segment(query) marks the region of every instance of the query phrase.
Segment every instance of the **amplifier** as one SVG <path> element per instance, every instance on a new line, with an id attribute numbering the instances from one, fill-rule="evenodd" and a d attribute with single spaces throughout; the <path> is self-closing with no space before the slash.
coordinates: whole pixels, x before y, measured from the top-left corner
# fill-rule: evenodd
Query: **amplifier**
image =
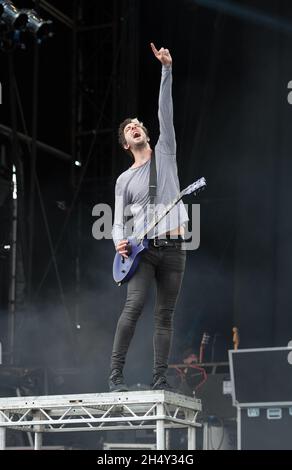
<path id="1" fill-rule="evenodd" d="M 255 406 L 247 408 L 240 408 L 238 411 L 238 425 L 239 430 L 238 437 L 240 449 L 257 450 L 292 450 L 292 439 L 291 435 L 292 423 L 292 401 L 289 406 L 284 407 L 281 403 L 277 404 L 273 402 L 273 406 Z"/>
<path id="2" fill-rule="evenodd" d="M 278 348 L 244 349 L 235 351 L 229 351 L 230 368 L 233 404 L 237 409 L 237 448 L 247 450 L 292 450 L 292 439 L 291 435 L 292 423 L 292 380 L 291 347 L 280 347 Z"/>

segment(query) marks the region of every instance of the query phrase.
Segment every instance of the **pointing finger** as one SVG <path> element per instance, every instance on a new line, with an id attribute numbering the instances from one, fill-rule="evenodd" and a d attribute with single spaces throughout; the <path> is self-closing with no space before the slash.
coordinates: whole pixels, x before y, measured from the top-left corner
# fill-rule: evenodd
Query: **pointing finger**
<path id="1" fill-rule="evenodd" d="M 150 43 L 150 45 L 152 49 L 152 50 L 156 56 L 158 53 L 158 51 L 155 46 L 154 43 Z"/>

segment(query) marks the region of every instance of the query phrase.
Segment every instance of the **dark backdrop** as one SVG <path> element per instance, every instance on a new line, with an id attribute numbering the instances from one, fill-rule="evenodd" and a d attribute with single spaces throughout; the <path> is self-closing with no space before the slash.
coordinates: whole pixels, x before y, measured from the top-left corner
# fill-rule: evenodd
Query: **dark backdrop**
<path id="1" fill-rule="evenodd" d="M 201 203 L 201 242 L 199 250 L 189 252 L 185 278 L 176 314 L 176 331 L 171 361 L 181 362 L 187 349 L 197 352 L 204 330 L 212 336 L 206 351 L 206 358 L 211 358 L 212 342 L 215 361 L 227 359 L 227 351 L 232 345 L 232 328 L 235 324 L 240 329 L 241 347 L 285 346 L 291 336 L 291 280 L 292 260 L 290 203 L 292 165 L 290 136 L 292 109 L 287 100 L 287 84 L 292 77 L 291 46 L 292 37 L 287 28 L 281 27 L 281 17 L 292 24 L 292 7 L 288 1 L 243 1 L 240 5 L 258 12 L 241 18 L 236 11 L 227 13 L 217 10 L 218 2 L 208 2 L 212 9 L 190 1 L 149 0 L 145 2 L 126 1 L 122 5 L 136 7 L 136 21 L 129 15 L 124 27 L 131 32 L 120 53 L 117 121 L 129 115 L 137 115 L 149 128 L 153 144 L 158 136 L 157 104 L 161 66 L 150 53 L 149 42 L 169 48 L 173 56 L 173 92 L 178 151 L 177 159 L 182 188 L 200 176 L 206 176 L 209 188 L 196 200 L 187 197 L 185 203 L 197 202 Z M 93 205 L 106 200 L 112 204 L 115 177 L 131 163 L 115 144 L 117 155 L 116 169 L 105 192 L 97 191 L 99 173 L 91 167 L 96 183 L 83 184 L 57 256 L 65 296 L 66 310 L 63 304 L 53 268 L 39 290 L 39 284 L 50 257 L 48 241 L 38 199 L 36 209 L 33 269 L 33 301 L 17 313 L 17 363 L 66 367 L 79 365 L 92 368 L 85 381 L 77 384 L 77 390 L 95 388 L 97 379 L 101 388 L 105 387 L 114 328 L 124 301 L 125 289 L 116 287 L 111 278 L 113 246 L 111 241 L 95 241 L 91 234 Z M 72 44 L 70 31 L 55 19 L 55 36 L 40 47 L 38 139 L 70 153 L 71 98 Z M 38 152 L 37 169 L 53 241 L 57 239 L 75 190 L 71 183 L 71 164 Z M 152 298 L 150 298 L 129 353 L 128 369 L 133 380 L 150 380 L 152 357 Z M 32 123 L 32 46 L 15 53 L 16 76 L 29 131 Z M 2 52 L 0 57 L 3 100 L 1 107 L 1 123 L 11 125 L 7 55 Z M 75 275 L 76 249 L 80 260 L 80 292 L 76 294 Z M 25 182 L 29 180 L 30 152 L 23 150 Z M 106 174 L 109 155 L 99 154 L 98 158 Z M 69 15 L 68 2 L 52 2 Z M 8 313 L 2 301 L 2 321 Z M 65 201 L 65 210 L 59 208 L 57 201 Z M 266 15 L 275 19 L 267 26 Z M 98 1 L 100 11 L 107 7 Z M 95 44 L 88 44 L 89 55 Z"/>

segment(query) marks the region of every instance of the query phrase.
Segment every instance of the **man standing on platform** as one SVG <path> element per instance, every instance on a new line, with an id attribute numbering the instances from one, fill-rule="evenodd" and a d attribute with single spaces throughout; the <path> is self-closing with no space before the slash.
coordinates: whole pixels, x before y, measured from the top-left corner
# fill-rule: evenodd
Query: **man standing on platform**
<path id="1" fill-rule="evenodd" d="M 142 311 L 149 288 L 153 279 L 156 285 L 156 301 L 154 317 L 154 331 L 153 340 L 154 354 L 153 377 L 151 388 L 155 390 L 171 390 L 166 377 L 173 333 L 173 315 L 180 290 L 185 268 L 186 254 L 183 243 L 184 239 L 184 224 L 189 220 L 183 202 L 179 202 L 157 226 L 156 233 L 150 236 L 149 248 L 143 251 L 138 268 L 133 277 L 128 281 L 126 302 L 118 322 L 115 335 L 111 359 L 111 370 L 109 380 L 109 391 L 121 392 L 129 390 L 124 380 L 123 373 L 126 357 L 135 329 L 137 321 Z M 160 87 L 158 113 L 160 135 L 153 152 L 150 146 L 148 131 L 138 119 L 129 118 L 122 122 L 119 128 L 119 141 L 123 149 L 132 155 L 134 161 L 131 167 L 117 178 L 115 192 L 115 214 L 112 234 L 117 252 L 122 256 L 127 257 L 130 249 L 128 241 L 125 237 L 124 211 L 126 207 L 130 207 L 136 227 L 146 219 L 141 218 L 141 207 L 145 212 L 150 201 L 149 190 L 150 162 L 155 152 L 157 179 L 157 192 L 156 203 L 166 206 L 176 197 L 180 190 L 177 171 L 176 152 L 176 142 L 173 121 L 172 82 L 172 58 L 168 49 L 163 48 L 159 50 L 151 43 L 153 54 L 162 63 L 162 71 Z"/>

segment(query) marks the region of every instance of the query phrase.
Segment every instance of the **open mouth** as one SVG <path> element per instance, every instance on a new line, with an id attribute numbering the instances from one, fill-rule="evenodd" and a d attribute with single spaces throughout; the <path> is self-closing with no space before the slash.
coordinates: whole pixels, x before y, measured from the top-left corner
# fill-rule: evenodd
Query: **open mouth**
<path id="1" fill-rule="evenodd" d="M 133 136 L 134 139 L 139 137 L 142 135 L 138 132 L 135 132 Z"/>

